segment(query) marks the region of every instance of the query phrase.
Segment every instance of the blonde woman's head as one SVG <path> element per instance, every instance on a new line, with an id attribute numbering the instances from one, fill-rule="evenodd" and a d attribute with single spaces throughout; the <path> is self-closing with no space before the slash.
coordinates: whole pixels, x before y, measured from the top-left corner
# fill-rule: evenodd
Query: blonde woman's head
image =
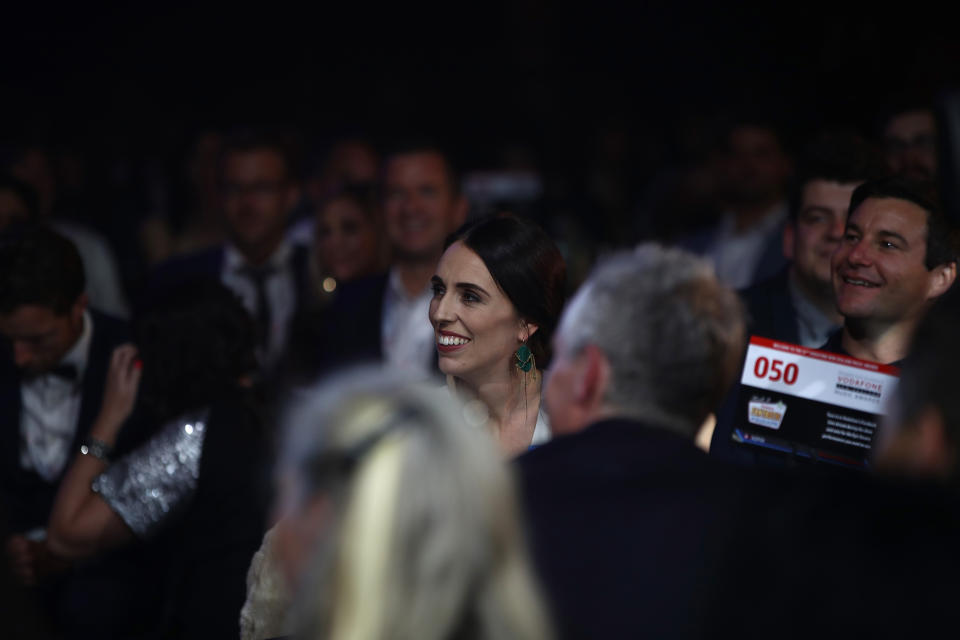
<path id="1" fill-rule="evenodd" d="M 460 407 L 441 389 L 413 385 L 389 374 L 365 368 L 326 385 L 295 405 L 290 415 L 281 461 L 285 517 L 281 526 L 287 570 L 298 593 L 294 614 L 305 637 L 340 639 L 545 638 L 547 622 L 529 570 L 510 477 L 488 437 L 465 424 Z"/>

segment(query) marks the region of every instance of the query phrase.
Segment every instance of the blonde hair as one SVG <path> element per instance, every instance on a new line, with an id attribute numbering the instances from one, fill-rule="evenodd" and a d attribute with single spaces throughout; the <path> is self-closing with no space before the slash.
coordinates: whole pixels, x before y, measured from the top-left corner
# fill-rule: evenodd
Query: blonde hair
<path id="1" fill-rule="evenodd" d="M 464 423 L 461 409 L 443 389 L 410 385 L 390 375 L 367 369 L 342 378 L 302 405 L 293 415 L 284 459 L 294 468 L 302 502 L 320 494 L 332 501 L 333 519 L 316 548 L 313 564 L 296 599 L 294 614 L 303 637 L 337 640 L 437 640 L 455 638 L 499 639 L 516 638 L 533 640 L 550 637 L 545 611 L 529 567 L 511 477 L 487 436 Z"/>

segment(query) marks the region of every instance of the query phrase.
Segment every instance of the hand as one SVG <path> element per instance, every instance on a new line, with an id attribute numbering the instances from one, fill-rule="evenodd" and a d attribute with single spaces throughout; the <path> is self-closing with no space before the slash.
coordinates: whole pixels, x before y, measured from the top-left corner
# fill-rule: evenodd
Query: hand
<path id="1" fill-rule="evenodd" d="M 26 585 L 34 585 L 36 581 L 36 564 L 35 543 L 21 535 L 12 535 L 6 540 L 5 549 L 13 573 Z"/>
<path id="2" fill-rule="evenodd" d="M 99 418 L 91 435 L 109 442 L 113 439 L 132 412 L 142 373 L 135 345 L 125 344 L 115 349 L 112 355 L 106 382 L 104 396 Z"/>
<path id="3" fill-rule="evenodd" d="M 70 561 L 53 554 L 47 547 L 45 541 L 37 541 L 29 539 L 22 535 L 17 534 L 9 537 L 6 542 L 5 549 L 12 571 L 22 583 L 29 586 L 35 585 L 44 580 L 51 575 L 61 573 L 71 566 Z"/>

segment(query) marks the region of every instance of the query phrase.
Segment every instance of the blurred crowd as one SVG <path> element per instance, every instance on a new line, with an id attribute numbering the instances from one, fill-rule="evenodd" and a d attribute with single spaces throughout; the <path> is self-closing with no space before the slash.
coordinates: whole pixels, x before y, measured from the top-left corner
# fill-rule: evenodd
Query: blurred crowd
<path id="1" fill-rule="evenodd" d="M 931 105 L 916 99 L 877 113 L 871 131 L 829 126 L 799 138 L 779 125 L 775 113 L 744 112 L 689 121 L 662 158 L 639 152 L 622 126 L 603 129 L 575 173 L 518 141 L 479 161 L 419 133 L 380 140 L 353 133 L 317 141 L 289 127 L 204 128 L 151 153 L 106 152 L 41 138 L 0 143 L 0 532 L 3 538 L 3 637 L 72 638 L 623 638 L 926 634 L 948 623 L 957 583 L 959 413 L 951 368 L 960 355 L 960 305 L 953 291 L 960 251 L 957 215 L 942 204 L 956 181 L 942 171 L 946 137 Z M 902 374 L 865 468 L 852 469 L 745 447 L 733 435 L 738 383 L 750 334 L 894 367 Z"/>

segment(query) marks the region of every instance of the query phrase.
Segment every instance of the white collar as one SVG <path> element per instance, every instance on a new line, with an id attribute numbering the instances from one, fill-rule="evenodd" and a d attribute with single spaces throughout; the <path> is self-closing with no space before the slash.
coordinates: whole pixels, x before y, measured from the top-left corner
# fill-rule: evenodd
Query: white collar
<path id="1" fill-rule="evenodd" d="M 90 346 L 92 341 L 93 326 L 92 319 L 88 311 L 84 310 L 82 318 L 83 326 L 80 336 L 71 348 L 57 365 L 72 365 L 76 368 L 78 380 L 82 379 L 88 362 Z"/>
<path id="2" fill-rule="evenodd" d="M 404 286 L 399 271 L 396 267 L 392 267 L 389 272 L 387 288 L 391 296 L 405 302 L 414 302 L 422 299 L 428 296 L 432 296 L 432 291 L 430 283 L 418 294 L 411 297 Z"/>
<path id="3" fill-rule="evenodd" d="M 772 231 L 780 224 L 787 219 L 789 212 L 789 206 L 786 201 L 780 201 L 775 205 L 761 218 L 752 227 L 738 232 L 736 230 L 736 215 L 731 211 L 726 212 L 721 219 L 721 233 L 732 236 L 739 235 L 752 235 L 763 236 Z"/>
<path id="4" fill-rule="evenodd" d="M 263 265 L 272 267 L 279 270 L 285 268 L 289 260 L 292 249 L 291 244 L 284 239 L 280 243 Z M 224 252 L 224 263 L 227 270 L 233 271 L 241 269 L 249 265 L 249 263 L 242 253 L 232 243 L 226 242 Z"/>

